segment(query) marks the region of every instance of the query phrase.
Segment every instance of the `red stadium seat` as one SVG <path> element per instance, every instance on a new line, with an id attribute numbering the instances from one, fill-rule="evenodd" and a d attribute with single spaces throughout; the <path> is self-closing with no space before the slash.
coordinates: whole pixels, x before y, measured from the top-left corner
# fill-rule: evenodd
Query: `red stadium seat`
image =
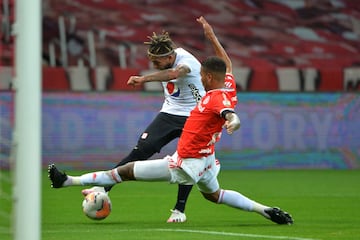
<path id="1" fill-rule="evenodd" d="M 253 69 L 252 76 L 250 79 L 248 91 L 279 91 L 278 82 L 275 70 L 274 68 L 270 69 L 266 69 L 256 68 L 258 69 Z"/>
<path id="2" fill-rule="evenodd" d="M 249 80 L 248 85 L 248 91 L 279 91 L 278 81 L 277 78 L 275 70 L 275 66 L 268 62 L 258 58 L 252 58 L 247 60 L 244 64 L 252 69 Z"/>
<path id="3" fill-rule="evenodd" d="M 61 67 L 43 67 L 42 70 L 42 86 L 44 91 L 51 90 L 66 91 L 70 90 L 70 83 L 67 76 L 65 69 Z"/>
<path id="4" fill-rule="evenodd" d="M 309 20 L 312 14 L 316 14 L 317 7 L 312 8 L 300 7 L 290 1 L 223 1 L 217 5 L 215 1 L 200 1 L 184 0 L 179 4 L 175 2 L 159 1 L 120 1 L 114 0 L 90 1 L 86 0 L 58 1 L 44 0 L 50 3 L 44 14 L 46 18 L 44 24 L 47 42 L 59 39 L 57 25 L 58 17 L 66 11 L 70 17 L 65 17 L 66 22 L 76 20 L 76 29 L 71 29 L 78 32 L 85 32 L 92 30 L 99 33 L 99 40 L 96 44 L 98 50 L 106 59 L 109 69 L 109 75 L 102 73 L 95 78 L 92 72 L 91 79 L 95 90 L 133 90 L 146 89 L 148 86 L 134 88 L 127 86 L 126 82 L 131 70 L 111 69 L 119 63 L 118 44 L 135 46 L 140 53 L 145 49 L 143 43 L 152 32 L 169 31 L 175 43 L 180 43 L 179 47 L 184 47 L 200 59 L 204 59 L 213 52 L 203 35 L 201 28 L 195 21 L 196 17 L 204 15 L 211 23 L 232 60 L 234 66 L 246 66 L 252 69 L 247 86 L 247 91 L 278 91 L 285 88 L 282 83 L 278 83 L 274 68 L 280 66 L 290 66 L 298 68 L 311 68 L 307 73 L 308 78 L 305 82 L 301 77 L 301 90 L 308 91 L 343 91 L 344 87 L 339 80 L 340 73 L 336 70 L 332 76 L 331 69 L 342 69 L 360 63 L 359 46 L 356 36 L 356 31 L 347 26 L 353 19 L 357 19 L 359 14 L 355 11 L 360 8 L 353 0 L 341 0 L 345 3 L 340 7 L 335 4 L 328 4 L 329 11 L 322 13 L 325 18 Z M 136 54 L 136 59 L 127 65 L 145 70 L 148 65 L 146 54 Z M 2 49 L 3 65 L 9 65 L 11 53 Z M 332 17 L 334 12 L 348 16 L 348 20 Z M 85 52 L 75 57 L 84 59 L 88 57 Z M 131 53 L 126 53 L 126 57 L 132 57 Z M 297 85 L 290 89 L 299 89 Z M 176 12 L 176 19 L 172 16 Z M 278 20 L 283 20 L 284 25 Z"/>
<path id="5" fill-rule="evenodd" d="M 343 73 L 342 68 L 321 68 L 319 69 L 320 79 L 320 84 L 318 90 L 319 91 L 341 91 L 344 89 L 343 84 Z"/>
<path id="6" fill-rule="evenodd" d="M 119 90 L 134 91 L 143 90 L 143 85 L 142 85 L 135 87 L 127 85 L 127 82 L 130 76 L 135 75 L 139 75 L 139 69 L 135 69 L 131 68 L 123 69 L 119 67 L 113 67 L 112 70 L 112 81 L 110 81 L 110 83 L 108 87 L 108 90 Z"/>

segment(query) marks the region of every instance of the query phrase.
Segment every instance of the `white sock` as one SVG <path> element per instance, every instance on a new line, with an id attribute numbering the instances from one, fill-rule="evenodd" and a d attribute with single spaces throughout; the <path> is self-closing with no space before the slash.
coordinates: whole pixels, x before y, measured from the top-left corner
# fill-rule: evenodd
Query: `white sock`
<path id="1" fill-rule="evenodd" d="M 269 216 L 263 211 L 268 208 L 270 207 L 265 206 L 254 201 L 250 199 L 238 192 L 230 190 L 225 190 L 221 189 L 220 194 L 218 201 L 219 204 L 225 204 L 231 207 L 238 208 L 247 211 L 253 211 L 258 213 L 264 216 L 265 217 L 269 218 Z"/>
<path id="2" fill-rule="evenodd" d="M 113 185 L 117 183 L 120 183 L 122 180 L 116 168 L 115 169 L 104 171 L 93 172 L 81 175 L 82 176 L 68 176 L 68 179 L 64 182 L 63 186 L 67 186 L 86 185 L 97 185 L 102 186 Z"/>

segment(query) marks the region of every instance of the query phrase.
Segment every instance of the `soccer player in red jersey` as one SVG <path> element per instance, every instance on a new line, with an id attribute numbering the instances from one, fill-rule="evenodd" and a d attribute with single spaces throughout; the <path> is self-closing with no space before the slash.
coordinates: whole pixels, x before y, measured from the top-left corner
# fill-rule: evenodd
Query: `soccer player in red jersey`
<path id="1" fill-rule="evenodd" d="M 185 50 L 181 48 L 176 48 L 167 32 L 160 35 L 153 35 L 145 45 L 149 45 L 148 54 L 150 60 L 158 71 L 144 76 L 130 76 L 128 83 L 134 85 L 138 85 L 148 81 L 161 81 L 164 89 L 164 104 L 158 115 L 146 129 L 140 137 L 136 146 L 127 157 L 121 160 L 114 167 L 120 166 L 132 161 L 141 160 L 145 160 L 151 157 L 154 153 L 159 152 L 162 147 L 175 138 L 179 137 L 184 126 L 186 118 L 190 115 L 190 111 L 195 107 L 197 102 L 206 94 L 200 79 L 200 64 L 195 57 Z M 216 55 L 225 61 L 226 67 L 225 87 L 228 88 L 233 100 L 236 101 L 236 85 L 232 71 L 232 62 L 217 38 L 212 28 L 202 16 L 196 20 L 203 26 L 204 34 L 211 44 Z M 193 185 L 187 185 L 179 184 L 178 189 L 178 193 L 175 205 L 171 210 L 171 214 L 167 221 L 169 223 L 186 221 L 185 208 L 188 197 Z M 94 187 L 85 189 L 81 192 L 86 195 L 94 191 L 104 191 L 109 192 L 112 186 L 102 187 L 96 186 Z"/>

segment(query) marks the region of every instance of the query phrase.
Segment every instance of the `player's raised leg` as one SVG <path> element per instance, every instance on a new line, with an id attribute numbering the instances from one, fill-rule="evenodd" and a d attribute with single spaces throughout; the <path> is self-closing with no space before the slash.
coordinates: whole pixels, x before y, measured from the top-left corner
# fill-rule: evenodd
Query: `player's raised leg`
<path id="1" fill-rule="evenodd" d="M 100 171 L 88 173 L 84 174 L 80 176 L 70 176 L 65 173 L 58 170 L 54 164 L 50 164 L 48 168 L 49 177 L 51 182 L 51 187 L 56 188 L 60 188 L 70 186 L 98 185 L 101 186 L 112 185 L 123 181 L 118 173 L 117 169 L 113 169 L 105 171 Z"/>
<path id="2" fill-rule="evenodd" d="M 170 173 L 168 169 L 168 162 L 167 157 L 163 159 L 131 162 L 127 164 L 110 170 L 93 172 L 87 173 L 80 176 L 71 176 L 58 170 L 54 164 L 49 165 L 48 169 L 49 177 L 51 181 L 51 186 L 54 188 L 58 188 L 70 186 L 80 186 L 93 185 L 104 186 L 113 185 L 125 181 L 137 180 L 142 181 L 170 181 L 171 177 Z"/>

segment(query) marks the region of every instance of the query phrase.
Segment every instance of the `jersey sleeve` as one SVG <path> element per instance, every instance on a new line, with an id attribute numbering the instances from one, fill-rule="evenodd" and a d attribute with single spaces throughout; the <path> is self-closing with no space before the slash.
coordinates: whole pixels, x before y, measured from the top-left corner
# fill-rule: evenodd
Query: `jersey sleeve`
<path id="1" fill-rule="evenodd" d="M 225 80 L 225 87 L 229 89 L 232 89 L 236 91 L 236 83 L 235 79 L 233 75 L 229 73 L 226 73 Z"/>
<path id="2" fill-rule="evenodd" d="M 236 105 L 238 101 L 237 98 L 237 92 L 236 83 L 235 79 L 233 75 L 229 73 L 226 73 L 224 84 L 227 90 L 228 88 L 229 92 L 230 96 L 231 94 L 231 98 L 235 105 Z"/>

